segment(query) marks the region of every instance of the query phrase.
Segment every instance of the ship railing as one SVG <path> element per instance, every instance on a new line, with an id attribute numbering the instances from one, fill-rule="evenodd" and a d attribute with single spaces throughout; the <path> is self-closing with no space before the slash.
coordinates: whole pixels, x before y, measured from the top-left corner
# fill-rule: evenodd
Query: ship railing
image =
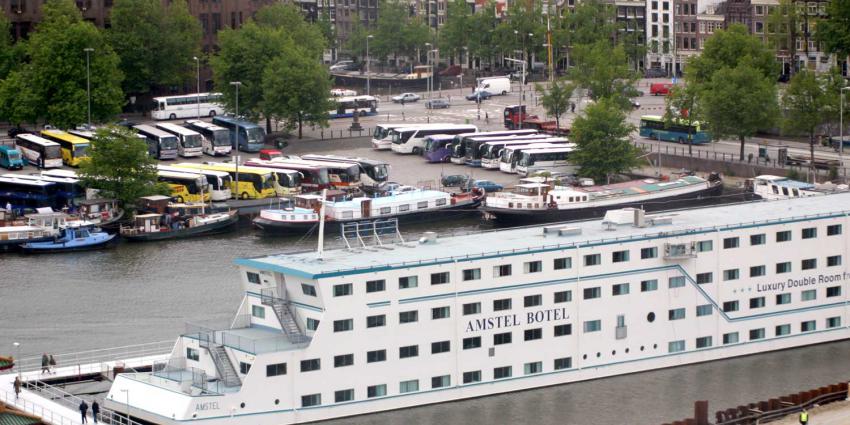
<path id="1" fill-rule="evenodd" d="M 75 411 L 84 399 L 68 392 L 60 388 L 38 380 L 27 380 L 22 382 L 22 388 L 31 391 L 40 393 L 44 398 Z M 109 425 L 143 425 L 126 417 L 118 414 L 102 406 L 97 421 Z M 59 416 L 61 421 L 51 423 L 70 424 L 76 424 L 80 421 L 73 421 L 69 419 L 65 421 L 63 416 L 54 414 L 54 417 Z M 90 405 L 94 398 L 85 401 Z M 41 410 L 53 413 L 46 409 Z M 41 418 L 47 420 L 47 416 Z"/>
<path id="2" fill-rule="evenodd" d="M 850 209 L 828 213 L 812 214 L 764 220 L 757 220 L 717 226 L 708 226 L 685 229 L 611 237 L 577 242 L 571 242 L 492 251 L 483 251 L 479 253 L 453 256 L 439 257 L 410 261 L 387 263 L 383 267 L 402 268 L 427 264 L 475 259 L 484 256 L 494 256 L 520 254 L 545 250 L 572 249 L 602 244 L 619 243 L 656 237 L 664 238 L 686 236 L 711 232 L 718 232 L 745 226 L 762 226 L 782 222 L 807 220 L 826 217 L 850 216 Z M 322 273 L 346 273 L 354 271 L 371 269 L 372 266 L 357 267 L 323 270 Z M 468 235 L 480 234 L 505 230 L 490 230 L 488 231 L 463 233 Z M 681 210 L 669 210 L 661 212 L 661 214 L 670 214 Z M 523 228 L 519 227 L 510 230 L 515 231 Z M 584 220 L 585 221 L 599 221 L 596 219 Z M 568 222 L 574 224 L 581 222 L 579 221 Z M 553 222 L 550 226 L 558 224 Z M 723 206 L 735 205 L 727 204 Z"/>
<path id="3" fill-rule="evenodd" d="M 0 389 L 0 404 L 4 404 L 8 406 L 13 407 L 24 413 L 39 417 L 46 423 L 54 425 L 75 425 L 79 424 L 79 420 L 74 420 L 51 410 L 31 401 L 27 400 L 22 397 L 15 398 L 15 394 Z"/>
<path id="4" fill-rule="evenodd" d="M 254 354 L 282 351 L 292 349 L 293 345 L 297 345 L 309 343 L 310 339 L 306 334 L 303 338 L 291 341 L 286 335 L 282 333 L 278 336 L 272 336 L 265 338 L 253 338 L 238 334 L 232 331 L 237 331 L 241 328 L 233 328 L 229 330 L 216 330 L 199 325 L 187 323 L 186 326 L 187 332 L 182 336 L 198 340 L 202 348 L 208 348 L 212 345 L 219 345 Z"/>
<path id="5" fill-rule="evenodd" d="M 170 353 L 174 345 L 174 340 L 168 340 L 148 343 L 85 351 L 53 355 L 57 365 L 50 368 L 73 366 L 81 367 L 92 364 L 97 364 L 121 360 L 161 356 Z M 42 367 L 42 356 L 37 356 L 15 359 L 15 369 L 24 372 L 40 371 Z"/>
<path id="6" fill-rule="evenodd" d="M 154 365 L 153 376 L 178 383 L 183 391 L 188 393 L 191 386 L 200 390 L 205 395 L 223 393 L 224 384 L 214 376 L 210 376 L 206 370 L 193 367 L 185 367 L 185 359 L 179 359 L 183 362 L 161 362 Z"/>

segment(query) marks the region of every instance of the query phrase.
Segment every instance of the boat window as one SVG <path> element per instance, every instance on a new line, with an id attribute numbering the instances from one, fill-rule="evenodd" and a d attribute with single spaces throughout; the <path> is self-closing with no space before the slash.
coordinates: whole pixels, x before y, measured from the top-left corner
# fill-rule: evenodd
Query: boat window
<path id="1" fill-rule="evenodd" d="M 783 195 L 787 196 L 789 195 L 787 186 L 782 188 L 782 193 Z"/>
<path id="2" fill-rule="evenodd" d="M 779 193 L 778 191 L 778 187 L 774 185 L 772 187 L 771 185 L 774 194 L 778 194 Z"/>
<path id="3" fill-rule="evenodd" d="M 380 208 L 380 214 L 390 214 L 391 212 L 391 207 L 384 207 Z"/>
<path id="4" fill-rule="evenodd" d="M 796 189 L 792 189 L 793 195 L 796 197 L 800 196 L 799 195 L 799 193 L 798 189 L 794 188 Z"/>
<path id="5" fill-rule="evenodd" d="M 447 201 L 445 198 L 441 198 L 436 200 L 436 206 L 441 206 L 446 205 Z"/>
<path id="6" fill-rule="evenodd" d="M 428 201 L 420 201 L 422 202 L 418 202 L 417 207 L 419 209 L 423 209 L 428 208 Z"/>
<path id="7" fill-rule="evenodd" d="M 398 206 L 398 211 L 401 212 L 409 211 L 411 205 L 405 204 Z"/>

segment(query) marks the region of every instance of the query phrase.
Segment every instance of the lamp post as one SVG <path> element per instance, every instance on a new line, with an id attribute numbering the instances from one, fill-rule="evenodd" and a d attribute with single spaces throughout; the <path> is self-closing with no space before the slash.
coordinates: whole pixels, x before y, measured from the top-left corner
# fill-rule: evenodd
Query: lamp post
<path id="1" fill-rule="evenodd" d="M 18 369 L 18 374 L 20 380 L 22 376 L 21 364 L 20 349 L 20 345 L 22 345 L 18 342 L 13 342 L 13 345 L 16 349 L 17 353 Z"/>
<path id="2" fill-rule="evenodd" d="M 87 85 L 87 119 L 88 129 L 91 129 L 91 104 L 90 81 L 90 53 L 95 50 L 92 48 L 84 48 L 86 55 L 86 63 Z"/>
<path id="3" fill-rule="evenodd" d="M 370 73 L 370 65 L 369 42 L 370 38 L 371 39 L 375 37 L 372 35 L 368 35 L 366 38 L 366 63 L 367 85 L 367 95 L 370 95 L 370 82 L 371 78 Z"/>
<path id="4" fill-rule="evenodd" d="M 200 59 L 196 56 L 192 58 L 196 61 L 197 78 L 196 93 L 197 118 L 200 121 Z"/>
<path id="5" fill-rule="evenodd" d="M 426 51 L 426 63 L 428 67 L 430 73 L 433 74 L 433 69 L 431 66 L 431 59 L 430 55 L 432 44 L 426 42 L 425 45 L 428 49 Z M 431 82 L 430 76 L 426 81 L 426 89 L 428 100 L 431 100 L 431 89 L 432 91 Z"/>
<path id="6" fill-rule="evenodd" d="M 431 91 L 433 95 L 434 87 L 434 79 L 435 69 L 437 65 L 439 57 L 439 49 L 435 49 L 431 51 L 434 53 L 432 62 L 431 71 Z M 441 94 L 441 87 L 440 89 L 440 96 Z"/>
<path id="7" fill-rule="evenodd" d="M 843 139 L 844 131 L 843 118 L 844 98 L 844 94 L 845 90 L 850 90 L 850 86 L 840 88 L 840 153 L 843 157 L 844 137 Z"/>
<path id="8" fill-rule="evenodd" d="M 239 81 L 233 81 L 229 83 L 236 87 L 235 98 L 235 114 L 238 118 L 239 114 L 239 87 L 243 84 Z"/>
<path id="9" fill-rule="evenodd" d="M 521 129 L 523 126 L 524 117 L 523 110 L 523 100 L 522 83 L 520 86 L 519 112 L 519 120 L 518 127 Z M 515 63 L 521 63 L 522 67 L 522 73 L 521 77 L 524 81 L 525 78 L 526 64 L 524 60 L 521 60 L 509 58 L 503 59 Z"/>

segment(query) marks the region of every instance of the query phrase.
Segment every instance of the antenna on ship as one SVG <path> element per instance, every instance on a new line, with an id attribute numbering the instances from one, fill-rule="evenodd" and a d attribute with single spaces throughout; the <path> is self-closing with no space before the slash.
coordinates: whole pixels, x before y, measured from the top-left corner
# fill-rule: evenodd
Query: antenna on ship
<path id="1" fill-rule="evenodd" d="M 327 189 L 323 189 L 320 202 L 321 204 L 319 214 L 319 223 L 318 244 L 317 255 L 318 259 L 322 259 L 323 255 L 324 230 L 325 220 L 325 204 Z"/>

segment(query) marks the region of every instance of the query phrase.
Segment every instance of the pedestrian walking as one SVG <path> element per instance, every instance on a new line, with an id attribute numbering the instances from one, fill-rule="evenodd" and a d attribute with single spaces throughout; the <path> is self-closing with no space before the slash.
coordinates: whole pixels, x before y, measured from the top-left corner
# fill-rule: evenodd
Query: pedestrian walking
<path id="1" fill-rule="evenodd" d="M 485 111 L 485 123 L 488 124 L 489 124 L 489 115 L 487 111 Z"/>
<path id="2" fill-rule="evenodd" d="M 41 372 L 42 374 L 47 373 L 49 373 L 49 358 L 47 354 L 43 353 L 41 361 L 42 368 Z"/>
<path id="3" fill-rule="evenodd" d="M 799 421 L 801 425 L 807 425 L 808 423 L 808 413 L 807 411 L 804 407 L 799 416 Z"/>
<path id="4" fill-rule="evenodd" d="M 571 110 L 571 113 L 574 113 L 575 112 L 575 108 L 576 106 L 574 102 L 571 102 L 570 106 Z"/>
<path id="5" fill-rule="evenodd" d="M 57 363 L 52 353 L 49 356 L 49 363 L 50 369 L 52 369 L 53 374 L 56 374 L 56 367 Z"/>
<path id="6" fill-rule="evenodd" d="M 100 409 L 99 403 L 95 400 L 94 400 L 91 406 L 92 414 L 94 423 L 98 423 L 98 416 Z"/>
<path id="7" fill-rule="evenodd" d="M 16 377 L 13 384 L 14 388 L 15 395 L 15 399 L 17 400 L 21 391 L 22 383 L 20 379 L 20 377 Z"/>
<path id="8" fill-rule="evenodd" d="M 85 400 L 82 400 L 79 406 L 79 410 L 81 414 L 81 423 L 87 423 L 87 412 L 89 408 L 89 407 Z"/>

